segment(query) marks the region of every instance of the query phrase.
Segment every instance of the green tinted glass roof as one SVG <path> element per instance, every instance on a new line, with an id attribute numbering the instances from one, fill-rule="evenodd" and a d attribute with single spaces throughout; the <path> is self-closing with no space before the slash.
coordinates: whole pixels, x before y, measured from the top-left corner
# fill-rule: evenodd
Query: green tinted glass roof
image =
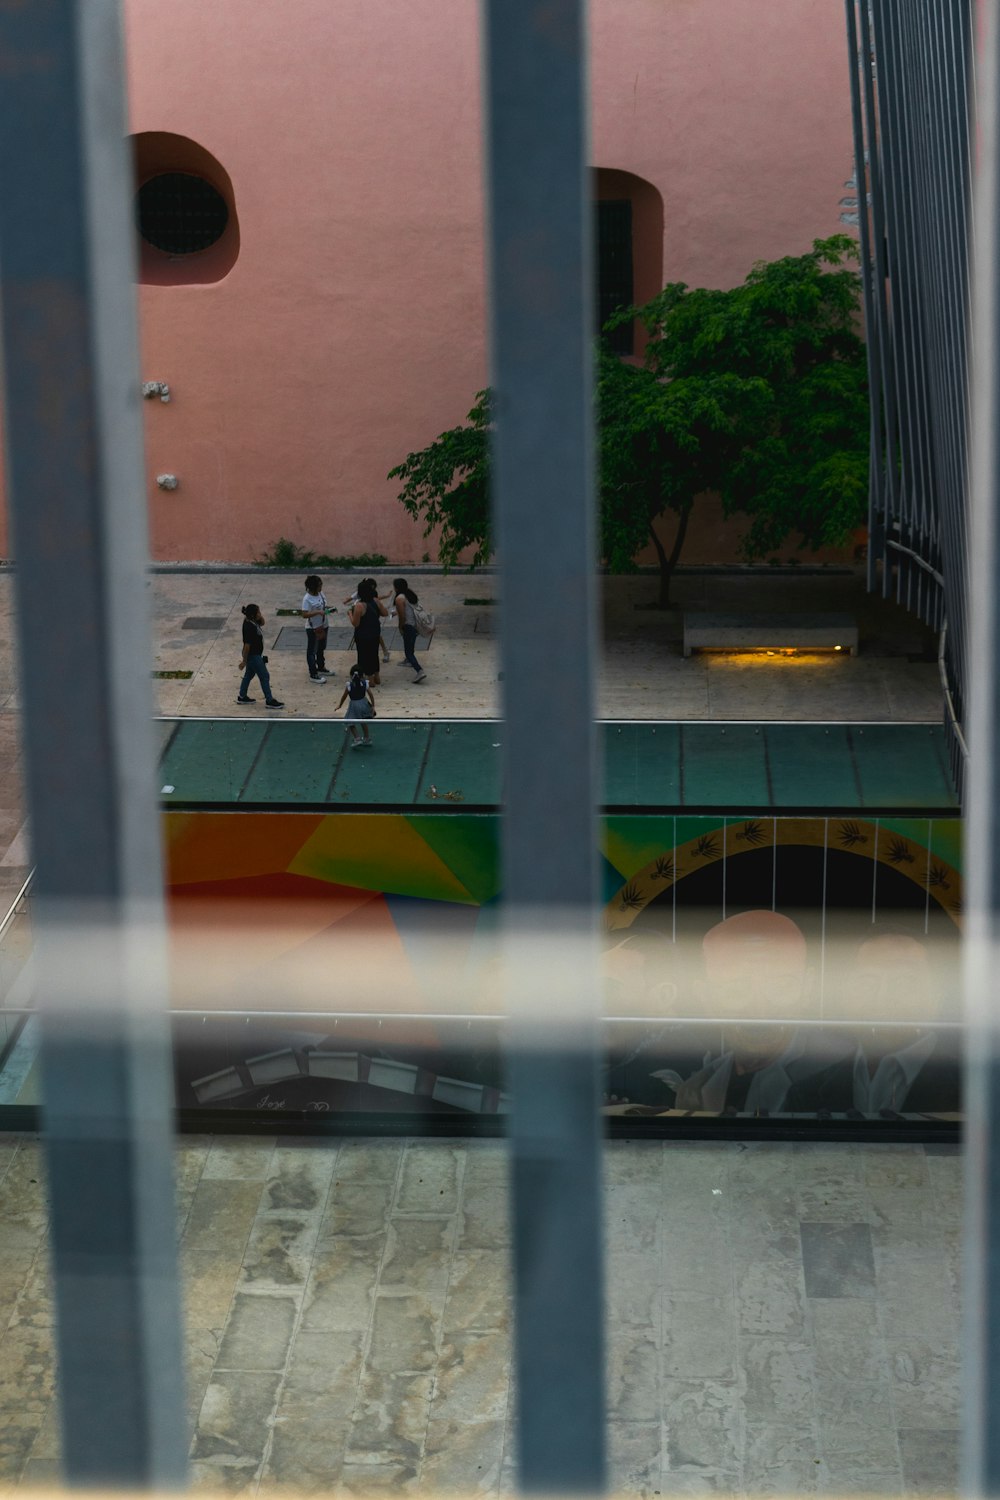
<path id="1" fill-rule="evenodd" d="M 602 723 L 600 737 L 604 760 L 604 805 L 613 809 L 700 810 L 958 811 L 940 725 L 676 722 Z M 161 796 L 166 806 L 379 807 L 430 810 L 491 809 L 502 802 L 503 723 L 495 721 L 375 721 L 372 748 L 353 752 L 343 721 L 254 721 L 182 719 L 162 722 Z"/>

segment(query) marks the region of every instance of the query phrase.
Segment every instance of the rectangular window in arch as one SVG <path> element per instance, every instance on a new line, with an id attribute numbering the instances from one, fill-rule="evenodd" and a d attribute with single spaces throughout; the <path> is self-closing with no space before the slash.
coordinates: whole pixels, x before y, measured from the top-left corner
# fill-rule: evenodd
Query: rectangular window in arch
<path id="1" fill-rule="evenodd" d="M 633 281 L 632 203 L 630 199 L 598 201 L 597 206 L 597 316 L 599 329 L 618 308 L 631 305 L 634 296 Z M 634 330 L 631 322 L 614 330 L 608 337 L 610 347 L 616 354 L 631 355 L 634 349 Z"/>

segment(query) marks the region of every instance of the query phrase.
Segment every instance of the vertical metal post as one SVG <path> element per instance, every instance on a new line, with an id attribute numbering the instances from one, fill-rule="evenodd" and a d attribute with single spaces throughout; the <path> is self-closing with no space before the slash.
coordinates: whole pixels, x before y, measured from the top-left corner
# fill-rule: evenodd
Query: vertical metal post
<path id="1" fill-rule="evenodd" d="M 961 786 L 965 757 L 963 682 L 969 657 L 966 618 L 968 446 L 968 262 L 970 34 L 972 0 L 846 0 L 849 49 L 858 59 L 851 78 L 856 153 L 866 155 L 871 195 L 871 256 L 863 255 L 874 433 L 881 436 L 882 467 L 873 451 L 873 483 L 870 498 L 869 588 L 881 563 L 885 595 L 895 577 L 897 597 L 941 633 L 941 669 L 947 681 L 947 729 L 954 772 Z"/>
<path id="2" fill-rule="evenodd" d="M 495 535 L 503 572 L 501 637 L 505 696 L 505 775 L 504 879 L 506 951 L 524 985 L 521 997 L 543 1014 L 563 1007 L 563 1029 L 534 1028 L 523 1012 L 514 1028 L 509 1064 L 513 1091 L 512 1152 L 519 1461 L 522 1489 L 538 1492 L 598 1492 L 605 1480 L 599 1102 L 596 1032 L 596 765 L 593 696 L 598 608 L 594 547 L 591 220 L 586 111 L 585 8 L 582 0 L 485 0 L 485 89 L 487 113 L 492 382 L 496 425 L 493 468 Z M 558 674 L 541 671 L 544 644 L 565 636 L 571 630 Z"/>
<path id="3" fill-rule="evenodd" d="M 875 300 L 872 285 L 871 211 L 869 205 L 869 176 L 862 108 L 860 69 L 871 70 L 866 28 L 866 48 L 860 49 L 855 0 L 845 0 L 848 41 L 849 72 L 857 190 L 859 237 L 870 408 L 870 483 L 868 523 L 870 532 L 880 525 L 885 508 L 883 481 L 885 466 L 882 444 L 882 393 L 880 361 L 882 350 L 876 323 Z M 876 548 L 871 546 L 868 555 L 867 585 L 870 592 L 874 590 Z"/>
<path id="4" fill-rule="evenodd" d="M 997 256 L 1000 249 L 1000 13 L 994 4 L 979 5 L 978 99 L 973 308 L 974 349 L 972 399 L 970 745 L 966 829 L 968 869 L 968 920 L 966 950 L 968 1033 L 966 1068 L 966 1148 L 967 1190 L 965 1307 L 964 1494 L 986 1497 L 1000 1494 L 1000 1193 L 1000 1056 L 998 1046 L 996 965 L 1000 932 L 1000 524 L 1000 443 L 1000 289 Z"/>
<path id="5" fill-rule="evenodd" d="M 872 207 L 873 263 L 865 274 L 873 274 L 885 431 L 883 447 L 885 458 L 883 496 L 877 527 L 872 528 L 870 542 L 869 577 L 874 578 L 872 562 L 877 556 L 883 558 L 883 596 L 887 598 L 891 590 L 891 569 L 884 558 L 886 534 L 899 511 L 899 481 L 898 468 L 899 418 L 898 363 L 893 332 L 895 321 L 887 301 L 887 285 L 889 276 L 887 206 L 878 115 L 872 71 L 872 50 L 874 43 L 874 23 L 871 11 L 872 0 L 863 0 L 861 9 L 864 22 L 861 38 L 863 61 L 861 75 Z"/>
<path id="6" fill-rule="evenodd" d="M 172 1186 L 170 1053 L 165 1008 L 160 846 L 155 797 L 145 580 L 146 536 L 124 72 L 118 0 L 9 0 L 0 9 L 0 258 L 9 486 L 18 568 L 18 613 L 25 762 L 35 861 L 43 1083 L 65 1476 L 73 1484 L 138 1487 L 182 1484 L 186 1465 L 181 1331 Z"/>

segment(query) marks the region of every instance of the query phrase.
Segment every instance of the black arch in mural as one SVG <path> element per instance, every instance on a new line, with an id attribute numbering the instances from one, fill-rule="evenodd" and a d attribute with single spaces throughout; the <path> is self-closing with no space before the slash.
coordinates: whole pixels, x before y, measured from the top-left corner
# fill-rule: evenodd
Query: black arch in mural
<path id="1" fill-rule="evenodd" d="M 662 854 L 626 880 L 605 907 L 608 926 L 615 930 L 632 926 L 649 906 L 716 908 L 729 912 L 773 906 L 776 910 L 844 911 L 884 910 L 926 915 L 928 924 L 945 915 L 956 936 L 962 910 L 962 878 L 959 870 L 911 839 L 866 820 L 831 820 L 827 830 L 826 819 L 773 819 L 732 820 L 676 847 L 667 844 Z"/>

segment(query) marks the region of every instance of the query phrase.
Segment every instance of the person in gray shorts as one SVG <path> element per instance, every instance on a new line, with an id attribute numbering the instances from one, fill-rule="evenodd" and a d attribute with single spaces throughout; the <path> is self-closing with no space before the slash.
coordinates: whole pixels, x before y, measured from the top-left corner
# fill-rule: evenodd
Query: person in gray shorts
<path id="1" fill-rule="evenodd" d="M 350 676 L 337 705 L 338 710 L 345 701 L 349 700 L 345 717 L 353 741 L 352 748 L 368 747 L 372 743 L 367 721 L 375 716 L 374 700 L 369 683 L 359 665 L 351 667 Z M 356 721 L 362 722 L 363 738 L 359 738 Z"/>

